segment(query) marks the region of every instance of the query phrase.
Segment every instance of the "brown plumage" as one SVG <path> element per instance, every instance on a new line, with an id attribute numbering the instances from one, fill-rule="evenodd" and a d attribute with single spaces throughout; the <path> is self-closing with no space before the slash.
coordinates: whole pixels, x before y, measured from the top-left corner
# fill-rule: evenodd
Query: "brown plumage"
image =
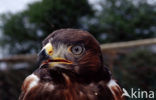
<path id="1" fill-rule="evenodd" d="M 22 92 L 19 98 L 19 100 L 124 100 L 122 96 L 122 91 L 118 84 L 111 78 L 111 75 L 109 71 L 106 66 L 104 66 L 103 62 L 102 55 L 99 44 L 94 37 L 90 34 L 88 32 L 76 29 L 62 29 L 52 32 L 43 42 L 43 48 L 39 54 L 39 58 L 40 66 L 34 73 L 28 76 L 25 80 L 22 87 Z"/>

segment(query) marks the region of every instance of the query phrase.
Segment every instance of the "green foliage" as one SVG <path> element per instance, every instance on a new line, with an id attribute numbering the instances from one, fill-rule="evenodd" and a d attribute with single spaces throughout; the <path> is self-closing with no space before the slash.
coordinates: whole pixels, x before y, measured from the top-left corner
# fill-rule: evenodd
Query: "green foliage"
<path id="1" fill-rule="evenodd" d="M 154 4 L 152 5 L 147 3 L 147 0 L 139 0 L 135 1 L 131 0 L 103 0 L 100 2 L 102 9 L 101 11 L 97 13 L 97 19 L 96 24 L 91 25 L 90 30 L 95 32 L 98 33 L 96 37 L 102 42 L 109 42 L 124 41 L 140 39 L 146 38 L 153 37 L 156 35 L 156 13 L 155 8 L 156 10 L 156 4 Z"/>
<path id="2" fill-rule="evenodd" d="M 140 0 L 136 1 L 130 0 L 101 0 L 99 3 L 102 9 L 99 11 L 93 11 L 87 0 L 81 0 L 78 2 L 74 0 L 41 0 L 43 1 L 32 3 L 34 4 L 29 4 L 28 9 L 20 13 L 14 14 L 5 14 L 1 19 L 3 24 L 1 28 L 4 35 L 2 40 L 1 38 L 1 43 L 10 45 L 11 53 L 24 53 L 37 52 L 41 46 L 41 42 L 48 34 L 57 29 L 64 28 L 78 28 L 85 29 L 92 33 L 101 43 L 106 42 L 126 41 L 131 40 L 154 37 L 156 36 L 156 16 L 155 18 L 156 13 L 155 8 L 156 10 L 156 4 L 151 5 L 147 3 L 147 0 Z"/>
<path id="3" fill-rule="evenodd" d="M 126 55 L 120 55 L 120 59 L 117 60 L 114 67 L 114 75 L 124 87 L 128 89 L 133 88 L 139 88 L 143 90 L 152 90 L 156 88 L 155 83 L 156 85 L 155 75 L 156 77 L 156 58 L 155 60 L 156 53 L 149 50 L 139 49 L 140 50 L 135 50 L 135 51 Z"/>
<path id="4" fill-rule="evenodd" d="M 74 0 L 41 0 L 43 1 L 33 3 L 28 6 L 28 9 L 20 13 L 14 14 L 6 14 L 1 17 L 3 24 L 1 27 L 2 31 L 4 35 L 2 41 L 4 45 L 9 44 L 10 50 L 8 50 L 12 53 L 21 53 L 36 52 L 36 50 L 40 49 L 41 45 L 41 41 L 50 33 L 55 30 L 61 28 L 65 28 L 69 27 L 74 28 L 82 28 L 83 23 L 80 23 L 81 18 L 93 15 L 93 11 L 87 1 L 88 0 L 79 0 L 79 2 L 78 2 Z"/>
<path id="5" fill-rule="evenodd" d="M 4 20 L 3 19 L 4 25 L 2 26 L 2 30 L 4 34 L 3 38 L 1 38 L 1 40 L 4 46 L 5 45 L 9 45 L 9 52 L 13 53 L 14 52 L 25 53 L 33 50 L 38 48 L 38 45 L 39 39 L 36 35 L 36 28 L 31 28 L 27 27 L 26 22 L 27 18 L 26 18 L 25 14 L 21 13 L 20 13 L 13 15 L 11 14 L 5 15 Z M 33 49 L 30 49 L 31 48 Z"/>

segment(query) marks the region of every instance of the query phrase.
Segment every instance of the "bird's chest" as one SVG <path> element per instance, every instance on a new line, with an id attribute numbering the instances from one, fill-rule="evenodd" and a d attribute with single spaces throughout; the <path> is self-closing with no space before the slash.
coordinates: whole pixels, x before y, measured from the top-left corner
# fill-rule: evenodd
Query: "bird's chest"
<path id="1" fill-rule="evenodd" d="M 28 84 L 23 86 L 26 88 L 27 88 L 25 92 L 24 100 L 113 100 L 111 99 L 105 99 L 103 98 L 108 98 L 109 94 L 108 92 L 107 94 L 107 89 L 109 92 L 109 90 L 103 82 L 100 82 L 96 83 L 92 82 L 88 84 L 85 84 L 74 81 L 72 81 L 70 77 L 69 77 L 65 74 L 63 74 L 63 79 L 61 79 L 65 81 L 59 81 L 59 83 L 56 83 L 54 80 L 50 81 L 42 81 L 39 79 L 34 75 L 29 76 L 26 80 L 25 84 Z"/>
<path id="2" fill-rule="evenodd" d="M 63 99 L 60 100 L 114 100 L 112 94 L 109 89 L 104 83 L 105 82 L 93 83 L 87 84 L 83 84 L 75 82 L 72 82 L 67 84 L 69 85 L 64 88 L 59 88 L 59 85 L 56 89 L 56 90 L 58 93 L 59 94 L 63 96 Z"/>
<path id="3" fill-rule="evenodd" d="M 37 84 L 33 86 L 35 87 L 30 87 L 32 88 L 28 91 L 27 96 L 29 98 L 25 100 L 45 100 L 43 99 L 52 100 L 97 100 L 98 94 L 99 96 L 99 91 L 98 87 L 94 84 L 92 83 L 87 85 L 76 83 L 78 82 L 73 82 L 68 80 L 67 79 L 65 84 L 54 84 L 51 82 L 43 82 L 35 83 Z M 34 84 L 33 80 L 31 84 L 30 82 L 30 85 Z"/>
<path id="4" fill-rule="evenodd" d="M 69 82 L 71 83 L 67 83 L 65 87 L 64 87 L 60 85 L 56 85 L 54 91 L 53 89 L 52 93 L 57 94 L 58 94 L 58 97 L 60 97 L 60 100 L 98 100 L 99 92 L 99 91 L 98 87 L 94 84 L 93 83 L 86 85 L 74 82 Z"/>

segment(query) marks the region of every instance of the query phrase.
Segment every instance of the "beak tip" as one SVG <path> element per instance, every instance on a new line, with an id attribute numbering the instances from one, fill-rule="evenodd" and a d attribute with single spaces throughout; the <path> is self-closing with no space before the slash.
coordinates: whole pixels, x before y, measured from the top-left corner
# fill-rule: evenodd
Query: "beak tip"
<path id="1" fill-rule="evenodd" d="M 38 54 L 38 64 L 39 68 L 44 67 L 49 65 L 46 64 L 48 64 L 47 60 L 49 59 L 49 56 L 46 54 L 45 49 L 42 49 Z"/>

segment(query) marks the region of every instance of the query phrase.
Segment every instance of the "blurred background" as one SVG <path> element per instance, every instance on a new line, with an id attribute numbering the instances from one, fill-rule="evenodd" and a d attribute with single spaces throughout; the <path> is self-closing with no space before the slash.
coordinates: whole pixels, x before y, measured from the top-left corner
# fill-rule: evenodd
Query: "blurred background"
<path id="1" fill-rule="evenodd" d="M 156 18 L 156 0 L 77 0 L 15 0 L 17 1 L 9 0 L 1 0 L 0 3 L 0 100 L 17 100 L 20 92 L 21 85 L 25 77 L 34 71 L 38 66 L 36 66 L 36 55 L 41 48 L 41 41 L 50 33 L 57 29 L 64 28 L 76 28 L 86 30 L 93 34 L 101 44 L 105 64 L 108 65 L 113 74 L 113 77 L 118 80 L 119 84 L 123 87 L 128 91 L 130 91 L 130 88 L 134 88 L 148 91 L 156 89 L 156 79 L 155 81 L 156 73 Z M 131 98 L 126 100 L 132 100 Z"/>

